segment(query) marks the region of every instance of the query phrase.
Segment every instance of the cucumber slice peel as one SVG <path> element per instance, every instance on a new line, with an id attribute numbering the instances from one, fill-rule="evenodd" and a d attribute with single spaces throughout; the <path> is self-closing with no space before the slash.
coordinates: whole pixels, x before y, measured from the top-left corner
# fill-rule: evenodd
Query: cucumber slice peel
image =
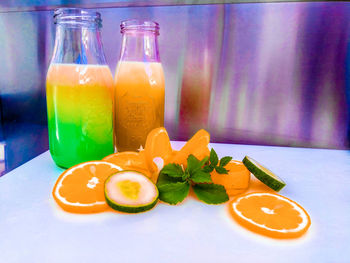
<path id="1" fill-rule="evenodd" d="M 242 162 L 247 168 L 256 178 L 269 187 L 277 192 L 281 190 L 286 184 L 284 181 L 268 169 L 253 159 L 247 156 L 245 156 Z"/>
<path id="2" fill-rule="evenodd" d="M 129 213 L 137 213 L 144 212 L 153 208 L 157 203 L 159 194 L 158 189 L 154 183 L 146 176 L 140 172 L 128 170 L 124 170 L 116 173 L 108 177 L 105 182 L 105 196 L 106 202 L 109 206 L 115 210 L 122 212 Z M 127 181 L 139 184 L 141 193 L 139 198 L 135 198 L 135 196 L 126 197 L 118 187 L 118 182 L 124 182 Z"/>

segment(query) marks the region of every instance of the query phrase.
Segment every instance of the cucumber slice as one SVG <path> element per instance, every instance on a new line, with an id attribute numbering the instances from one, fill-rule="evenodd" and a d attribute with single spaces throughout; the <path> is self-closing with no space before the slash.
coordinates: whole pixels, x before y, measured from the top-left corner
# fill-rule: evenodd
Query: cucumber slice
<path id="1" fill-rule="evenodd" d="M 280 178 L 268 169 L 253 159 L 247 156 L 245 156 L 242 162 L 253 175 L 263 183 L 272 189 L 278 192 L 279 191 L 287 184 Z"/>
<path id="2" fill-rule="evenodd" d="M 106 201 L 109 206 L 115 210 L 128 213 L 137 213 L 146 211 L 154 207 L 157 203 L 159 194 L 158 190 L 156 186 L 150 179 L 140 172 L 127 170 L 123 170 L 116 173 L 108 177 L 105 183 L 105 195 Z"/>

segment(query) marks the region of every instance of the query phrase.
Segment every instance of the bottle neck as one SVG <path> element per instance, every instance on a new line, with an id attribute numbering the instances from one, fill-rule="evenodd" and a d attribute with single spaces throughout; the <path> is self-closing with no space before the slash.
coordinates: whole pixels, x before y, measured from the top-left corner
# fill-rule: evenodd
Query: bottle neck
<path id="1" fill-rule="evenodd" d="M 101 35 L 100 30 L 98 26 L 93 24 L 87 25 L 76 24 L 68 23 L 57 23 L 56 30 L 55 46 L 51 63 L 61 63 L 84 64 L 90 64 L 105 65 L 106 63 L 101 39 Z"/>
<path id="2" fill-rule="evenodd" d="M 120 61 L 128 61 L 149 62 L 160 62 L 160 58 L 159 54 L 157 33 L 156 35 L 154 32 L 142 31 L 124 31 L 122 38 L 122 46 L 120 56 Z"/>

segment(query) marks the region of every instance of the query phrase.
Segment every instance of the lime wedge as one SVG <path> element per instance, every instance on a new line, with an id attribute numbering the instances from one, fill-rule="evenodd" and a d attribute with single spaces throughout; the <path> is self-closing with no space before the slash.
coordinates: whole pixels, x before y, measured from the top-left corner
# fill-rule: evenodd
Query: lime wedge
<path id="1" fill-rule="evenodd" d="M 278 192 L 279 191 L 287 184 L 280 178 L 268 169 L 253 159 L 247 156 L 245 156 L 242 162 L 253 175 L 263 183 L 272 189 Z"/>

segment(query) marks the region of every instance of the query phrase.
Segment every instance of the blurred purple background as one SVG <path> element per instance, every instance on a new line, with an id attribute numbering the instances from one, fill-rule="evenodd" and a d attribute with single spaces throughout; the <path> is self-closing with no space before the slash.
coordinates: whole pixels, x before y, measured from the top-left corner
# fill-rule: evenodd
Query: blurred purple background
<path id="1" fill-rule="evenodd" d="M 105 52 L 109 66 L 114 74 L 119 55 L 121 37 L 119 30 L 120 20 L 135 18 L 154 20 L 160 23 L 160 52 L 166 80 L 166 101 L 165 124 L 172 140 L 186 140 L 201 127 L 211 132 L 211 142 L 218 142 L 344 149 L 349 149 L 350 84 L 349 71 L 350 2 L 294 3 L 267 3 L 135 7 L 98 9 L 102 16 L 103 24 L 102 34 Z M 0 122 L 0 171 L 8 171 L 48 149 L 46 122 L 45 77 L 53 47 L 55 29 L 51 10 L 44 11 L 10 12 L 0 4 L 0 51 Z"/>

